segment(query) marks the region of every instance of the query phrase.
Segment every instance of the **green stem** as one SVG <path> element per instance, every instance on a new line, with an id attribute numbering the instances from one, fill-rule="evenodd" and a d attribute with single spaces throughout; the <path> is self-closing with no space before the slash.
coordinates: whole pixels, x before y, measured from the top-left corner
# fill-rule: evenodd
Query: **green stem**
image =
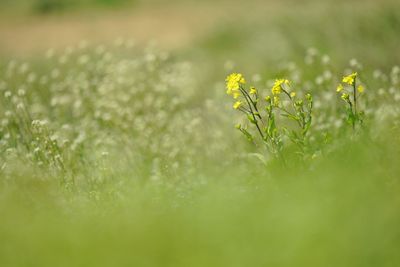
<path id="1" fill-rule="evenodd" d="M 247 92 L 248 91 L 244 90 L 241 86 L 240 89 L 243 95 L 249 99 L 252 105 L 257 113 L 257 115 L 260 119 L 261 120 L 262 120 L 261 115 L 260 115 L 257 107 L 257 103 L 253 101 L 251 97 Z"/>
<path id="2" fill-rule="evenodd" d="M 264 141 L 264 136 L 258 124 L 257 119 L 255 116 L 254 111 L 253 113 L 252 104 L 251 106 L 250 102 L 246 96 L 246 94 L 245 94 L 243 89 L 240 89 L 245 98 L 248 105 L 250 109 L 251 114 L 254 120 L 254 125 L 255 123 L 257 130 L 258 128 L 258 131 Z"/>
<path id="3" fill-rule="evenodd" d="M 354 109 L 354 115 L 357 116 L 357 97 L 356 82 L 357 77 L 354 78 L 353 87 L 353 93 Z"/>

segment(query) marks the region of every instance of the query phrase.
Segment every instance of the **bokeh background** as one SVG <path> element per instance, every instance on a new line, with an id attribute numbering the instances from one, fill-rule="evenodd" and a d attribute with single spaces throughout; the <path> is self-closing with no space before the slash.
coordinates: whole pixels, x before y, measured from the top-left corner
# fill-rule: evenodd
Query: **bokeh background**
<path id="1" fill-rule="evenodd" d="M 309 0 L 259 1 L 255 0 L 247 1 L 205 1 L 113 0 L 1 0 L 0 35 L 0 52 L 2 56 L 32 56 L 36 52 L 44 51 L 50 48 L 64 48 L 72 44 L 85 40 L 95 43 L 108 43 L 121 37 L 134 39 L 139 45 L 153 40 L 163 47 L 176 50 L 186 56 L 197 56 L 206 60 L 224 60 L 229 59 L 239 63 L 250 61 L 257 70 L 260 66 L 267 68 L 283 58 L 297 59 L 308 47 L 315 47 L 330 54 L 332 58 L 342 63 L 350 58 L 357 58 L 380 67 L 397 62 L 399 58 L 398 47 L 399 18 L 398 1 L 392 0 L 368 1 L 356 1 L 329 0 L 319 1 Z"/>

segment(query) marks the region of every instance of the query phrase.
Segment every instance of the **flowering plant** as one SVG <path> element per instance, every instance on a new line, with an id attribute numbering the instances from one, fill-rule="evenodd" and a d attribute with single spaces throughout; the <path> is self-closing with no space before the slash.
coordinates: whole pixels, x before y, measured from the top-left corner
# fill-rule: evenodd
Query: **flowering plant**
<path id="1" fill-rule="evenodd" d="M 347 115 L 347 120 L 352 126 L 354 130 L 357 123 L 362 124 L 363 122 L 363 117 L 364 113 L 358 109 L 358 98 L 364 93 L 365 89 L 363 85 L 357 85 L 357 77 L 359 73 L 355 72 L 351 74 L 343 77 L 342 82 L 337 87 L 336 91 L 341 94 L 341 98 L 347 103 L 346 107 Z"/>
<path id="2" fill-rule="evenodd" d="M 277 79 L 271 89 L 271 95 L 261 96 L 259 91 L 253 86 L 246 88 L 246 81 L 242 74 L 238 73 L 232 73 L 226 79 L 227 94 L 232 96 L 235 100 L 233 108 L 245 114 L 250 124 L 255 126 L 256 134 L 272 155 L 277 156 L 282 156 L 283 142 L 285 135 L 294 144 L 298 147 L 298 152 L 302 155 L 307 154 L 307 134 L 310 128 L 312 120 L 313 99 L 310 93 L 305 94 L 303 98 L 299 97 L 293 89 L 289 80 L 285 79 Z M 236 128 L 240 130 L 250 141 L 255 143 L 256 136 L 243 125 L 237 123 Z M 277 121 L 277 115 L 286 119 L 289 121 L 282 121 L 279 127 Z M 290 125 L 290 120 L 295 126 Z"/>

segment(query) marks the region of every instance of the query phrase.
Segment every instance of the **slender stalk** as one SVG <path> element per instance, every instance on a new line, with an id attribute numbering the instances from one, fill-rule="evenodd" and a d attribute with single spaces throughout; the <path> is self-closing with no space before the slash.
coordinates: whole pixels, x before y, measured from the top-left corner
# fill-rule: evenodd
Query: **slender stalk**
<path id="1" fill-rule="evenodd" d="M 300 121 L 299 121 L 297 117 L 287 110 L 285 108 L 281 107 L 277 107 L 277 108 L 286 113 L 289 115 L 290 115 L 290 117 L 298 123 L 301 128 L 302 126 Z"/>
<path id="2" fill-rule="evenodd" d="M 357 116 L 357 97 L 356 82 L 357 77 L 354 78 L 353 89 L 353 93 L 354 109 L 354 115 Z"/>
<path id="3" fill-rule="evenodd" d="M 353 105 L 350 99 L 348 99 L 348 103 L 350 107 L 350 110 L 353 114 Z M 354 113 L 354 118 L 352 118 L 352 127 L 354 131 L 355 128 L 355 115 Z"/>
<path id="4" fill-rule="evenodd" d="M 249 99 L 252 105 L 257 113 L 257 115 L 262 121 L 261 115 L 260 115 L 257 107 L 257 103 L 253 101 L 251 97 L 247 92 L 248 91 L 244 90 L 241 86 L 240 89 L 243 95 Z"/>
<path id="5" fill-rule="evenodd" d="M 292 98 L 288 92 L 281 86 L 282 91 L 288 96 L 291 101 L 292 99 Z"/>
<path id="6" fill-rule="evenodd" d="M 245 90 L 244 91 L 241 87 L 240 89 L 245 98 L 248 105 L 250 109 L 250 112 L 252 116 L 257 129 L 258 129 L 258 131 L 264 141 L 264 136 L 258 124 L 257 119 L 253 111 L 252 106 L 250 103 L 251 99 L 250 98 L 250 102 L 248 98 L 247 98 Z"/>

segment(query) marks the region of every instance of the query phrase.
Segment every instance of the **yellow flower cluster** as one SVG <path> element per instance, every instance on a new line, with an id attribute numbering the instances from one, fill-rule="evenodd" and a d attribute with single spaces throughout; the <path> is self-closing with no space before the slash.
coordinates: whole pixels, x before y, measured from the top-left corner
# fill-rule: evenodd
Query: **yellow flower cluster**
<path id="1" fill-rule="evenodd" d="M 344 92 L 341 96 L 342 99 L 346 101 L 349 100 L 349 96 L 350 98 L 349 94 L 345 93 Z"/>
<path id="2" fill-rule="evenodd" d="M 255 87 L 251 87 L 249 93 L 252 95 L 256 95 L 257 93 L 257 89 Z"/>
<path id="3" fill-rule="evenodd" d="M 353 85 L 355 82 L 355 80 L 357 76 L 357 72 L 351 74 L 347 76 L 345 76 L 343 77 L 342 82 L 347 84 L 349 85 Z"/>
<path id="4" fill-rule="evenodd" d="M 343 92 L 346 90 L 342 83 L 349 85 L 354 86 L 356 81 L 357 75 L 358 75 L 357 72 L 355 72 L 347 76 L 344 76 L 341 83 L 337 86 L 336 90 L 338 93 L 342 93 L 342 99 L 344 94 L 345 95 L 347 94 Z M 357 90 L 359 93 L 363 93 L 365 91 L 365 87 L 363 85 L 359 85 L 358 87 L 357 85 Z"/>
<path id="5" fill-rule="evenodd" d="M 240 101 L 236 101 L 233 106 L 234 109 L 239 109 L 242 105 L 243 103 Z"/>
<path id="6" fill-rule="evenodd" d="M 279 106 L 280 102 L 280 100 L 279 96 L 274 96 L 273 99 L 273 105 L 275 106 Z"/>
<path id="7" fill-rule="evenodd" d="M 277 79 L 274 84 L 271 90 L 271 91 L 273 95 L 279 95 L 282 91 L 282 86 L 283 84 L 290 85 L 290 84 L 289 80 L 285 79 Z"/>
<path id="8" fill-rule="evenodd" d="M 225 92 L 229 95 L 233 95 L 233 96 L 235 99 L 239 97 L 240 96 L 239 87 L 240 89 L 240 84 L 245 84 L 246 82 L 242 74 L 238 73 L 231 73 L 226 79 L 226 85 L 227 91 Z"/>
<path id="9" fill-rule="evenodd" d="M 344 89 L 343 85 L 341 84 L 340 83 L 337 87 L 336 91 L 339 93 L 343 91 Z"/>

